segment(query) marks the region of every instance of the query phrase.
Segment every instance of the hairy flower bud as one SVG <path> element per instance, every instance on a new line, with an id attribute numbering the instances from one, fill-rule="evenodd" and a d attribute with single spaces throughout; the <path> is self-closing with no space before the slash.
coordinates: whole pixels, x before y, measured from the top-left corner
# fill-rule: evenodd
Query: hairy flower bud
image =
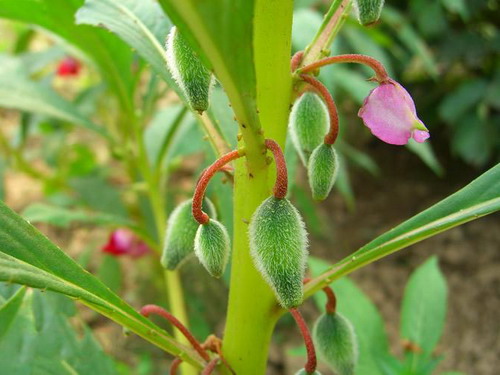
<path id="1" fill-rule="evenodd" d="M 196 233 L 195 240 L 195 254 L 206 269 L 212 276 L 218 278 L 222 276 L 229 258 L 230 248 L 230 243 L 229 236 L 225 227 L 219 222 L 211 218 L 208 223 L 200 225 Z"/>
<path id="2" fill-rule="evenodd" d="M 329 126 L 329 117 L 327 108 L 322 99 L 315 92 L 305 92 L 294 104 L 290 115 L 289 122 L 290 131 L 292 142 L 305 166 L 310 155 L 313 151 L 323 140 Z"/>
<path id="3" fill-rule="evenodd" d="M 353 375 L 358 358 L 358 350 L 357 339 L 352 324 L 344 317 L 338 313 L 326 313 L 319 317 L 315 325 L 313 335 L 315 346 L 322 359 L 333 369 L 336 374 L 341 375 Z"/>
<path id="4" fill-rule="evenodd" d="M 384 0 L 355 0 L 354 2 L 358 19 L 360 23 L 365 26 L 371 25 L 378 21 L 380 17 L 384 4 Z"/>
<path id="5" fill-rule="evenodd" d="M 296 208 L 286 198 L 280 199 L 273 196 L 264 201 L 257 209 L 252 218 L 249 228 L 250 250 L 257 268 L 274 291 L 281 306 L 288 309 L 299 305 L 303 298 L 303 280 L 307 255 L 307 233 L 303 222 Z"/>
<path id="6" fill-rule="evenodd" d="M 212 80 L 212 74 L 202 63 L 184 38 L 179 32 L 176 27 L 172 27 L 167 39 L 166 47 L 167 59 L 167 65 L 173 77 L 185 95 L 188 102 L 192 109 L 201 113 L 208 109 L 209 103 L 209 93 Z"/>
<path id="7" fill-rule="evenodd" d="M 334 149 L 331 145 L 321 144 L 313 152 L 309 160 L 308 167 L 308 173 L 309 183 L 314 200 L 322 200 L 326 199 L 330 192 L 336 179 L 338 171 L 338 162 L 337 155 Z"/>
<path id="8" fill-rule="evenodd" d="M 190 199 L 183 202 L 173 210 L 168 220 L 163 251 L 161 259 L 161 263 L 166 269 L 171 270 L 175 269 L 193 252 L 195 236 L 199 225 L 192 215 L 192 200 Z M 205 197 L 203 208 L 211 217 L 216 218 L 216 210 L 212 203 Z"/>

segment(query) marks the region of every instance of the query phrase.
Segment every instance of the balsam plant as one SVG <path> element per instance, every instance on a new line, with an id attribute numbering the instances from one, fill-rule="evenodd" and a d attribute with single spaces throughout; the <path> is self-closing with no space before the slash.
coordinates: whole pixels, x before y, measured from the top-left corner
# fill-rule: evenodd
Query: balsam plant
<path id="1" fill-rule="evenodd" d="M 212 209 L 202 207 L 208 183 L 217 171 L 225 171 L 233 189 L 232 249 L 226 322 L 222 340 L 212 335 L 200 343 L 189 330 L 179 271 L 182 255 L 170 262 L 164 258 L 166 287 L 169 297 L 168 310 L 154 304 L 134 309 L 4 204 L 0 203 L 0 280 L 55 291 L 74 298 L 175 357 L 171 367 L 171 375 L 181 369 L 184 374 L 236 373 L 240 375 L 265 373 L 270 340 L 277 320 L 287 312 L 292 315 L 303 337 L 307 352 L 307 361 L 299 373 L 317 374 L 316 345 L 299 310 L 301 303 L 329 285 L 357 269 L 433 235 L 500 209 L 500 165 L 491 169 L 458 192 L 380 236 L 311 279 L 306 279 L 307 233 L 299 213 L 289 200 L 287 167 L 282 151 L 289 126 L 290 109 L 298 99 L 314 91 L 318 122 L 323 120 L 324 105 L 328 113 L 328 126 L 315 123 L 315 145 L 307 164 L 313 198 L 325 199 L 332 188 L 339 165 L 333 147 L 337 145 L 340 125 L 335 100 L 316 74 L 327 65 L 346 63 L 363 64 L 376 74 L 369 80 L 376 84 L 358 113 L 366 127 L 378 138 L 393 145 L 405 145 L 411 138 L 420 143 L 429 138 L 428 128 L 418 119 L 411 95 L 389 75 L 384 66 L 374 58 L 360 54 L 330 55 L 329 49 L 351 8 L 351 0 L 334 0 L 314 38 L 307 47 L 291 56 L 292 1 L 235 0 L 230 2 L 210 0 L 203 7 L 195 0 L 102 1 L 32 0 L 30 15 L 18 10 L 14 2 L 2 4 L 0 16 L 36 23 L 70 42 L 97 66 L 117 109 L 111 123 L 96 124 L 72 104 L 24 76 L 16 90 L 3 90 L 16 96 L 4 95 L 0 103 L 6 106 L 44 114 L 72 124 L 77 124 L 99 135 L 128 173 L 132 186 L 128 220 L 113 219 L 115 225 L 129 227 L 160 255 L 162 249 L 176 249 L 177 225 L 189 227 L 189 234 L 180 240 L 188 253 L 192 241 L 194 251 L 209 274 L 220 278 L 230 258 L 228 222 L 216 221 Z M 173 130 L 145 127 L 163 95 L 160 82 L 165 81 L 191 111 L 189 115 L 199 123 L 211 145 L 216 161 L 203 171 L 193 193 L 191 213 L 198 226 L 194 239 L 185 203 L 167 221 L 166 156 L 171 151 L 173 134 L 183 121 L 186 109 L 170 123 Z M 339 372 L 356 367 L 355 342 L 345 322 L 331 311 L 326 320 L 339 319 L 332 326 L 341 326 L 340 335 L 316 335 L 318 349 Z M 226 92 L 239 132 L 222 131 L 227 114 L 209 93 L 213 74 Z M 154 314 L 163 317 L 176 328 L 173 336 L 146 318 Z M 28 165 L 20 154 L 13 152 L 23 169 L 40 178 L 41 172 Z M 72 25 L 74 12 L 78 24 L 104 26 L 127 44 L 102 30 Z M 10 62 L 2 65 L 9 75 L 18 76 L 23 69 Z M 58 14 L 44 13 L 48 8 L 71 13 L 62 23 Z M 70 189 L 63 177 L 50 182 L 62 189 Z M 341 351 L 330 345 L 332 337 L 351 351 Z M 296 144 L 303 150 L 305 140 L 299 135 Z M 188 147 L 194 138 L 183 134 Z M 144 197 L 148 204 L 147 213 L 142 212 Z M 146 75 L 147 85 L 137 84 Z M 145 224 L 151 216 L 155 225 Z M 166 52 L 163 46 L 169 32 Z M 151 64 L 151 71 L 146 70 L 145 63 Z"/>

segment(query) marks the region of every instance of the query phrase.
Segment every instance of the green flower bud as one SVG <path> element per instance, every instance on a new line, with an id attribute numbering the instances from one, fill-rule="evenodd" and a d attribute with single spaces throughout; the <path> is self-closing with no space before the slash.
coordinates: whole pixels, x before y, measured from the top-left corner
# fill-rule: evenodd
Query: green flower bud
<path id="1" fill-rule="evenodd" d="M 365 26 L 368 26 L 377 22 L 380 17 L 384 4 L 384 0 L 355 0 L 354 2 L 358 19 L 360 23 Z"/>
<path id="2" fill-rule="evenodd" d="M 228 261 L 230 250 L 230 243 L 229 236 L 225 227 L 218 221 L 210 219 L 208 223 L 200 225 L 196 233 L 194 249 L 195 247 L 195 254 L 211 276 L 218 278 L 222 276 Z"/>
<path id="3" fill-rule="evenodd" d="M 164 246 L 161 261 L 162 266 L 169 270 L 174 270 L 193 252 L 195 236 L 199 225 L 192 215 L 192 199 L 183 202 L 173 210 L 168 220 Z M 216 218 L 216 211 L 214 205 L 205 197 L 203 204 L 203 209 L 211 218 Z"/>
<path id="4" fill-rule="evenodd" d="M 338 313 L 330 314 L 326 313 L 319 317 L 314 327 L 313 338 L 315 345 L 317 351 L 321 357 L 334 371 L 337 375 L 353 375 L 358 358 L 358 350 L 357 339 L 352 324 L 344 317 Z"/>
<path id="5" fill-rule="evenodd" d="M 307 233 L 303 222 L 296 208 L 286 199 L 279 199 L 272 196 L 264 201 L 257 209 L 252 218 L 249 228 L 250 250 L 257 268 L 274 291 L 281 306 L 288 309 L 300 305 L 303 299 L 303 280 L 307 255 Z"/>
<path id="6" fill-rule="evenodd" d="M 306 372 L 306 370 L 304 369 L 302 369 L 300 370 L 294 374 L 297 375 L 321 375 L 321 374 L 318 370 L 314 371 L 314 373 L 310 373 Z"/>
<path id="7" fill-rule="evenodd" d="M 322 99 L 316 93 L 310 92 L 305 92 L 294 104 L 290 115 L 289 122 L 290 132 L 292 141 L 304 165 L 307 165 L 307 161 L 310 155 L 313 151 L 323 140 L 329 126 L 329 117 L 327 108 Z"/>
<path id="8" fill-rule="evenodd" d="M 313 152 L 309 160 L 308 167 L 308 178 L 314 200 L 323 200 L 327 198 L 333 186 L 338 174 L 338 164 L 337 155 L 334 149 L 331 145 L 321 144 Z"/>
<path id="9" fill-rule="evenodd" d="M 176 27 L 172 27 L 167 39 L 166 47 L 167 59 L 167 65 L 173 77 L 185 95 L 188 102 L 192 109 L 201 113 L 207 109 L 209 105 L 209 93 L 212 80 L 212 74 L 202 63 L 184 38 L 178 31 Z"/>

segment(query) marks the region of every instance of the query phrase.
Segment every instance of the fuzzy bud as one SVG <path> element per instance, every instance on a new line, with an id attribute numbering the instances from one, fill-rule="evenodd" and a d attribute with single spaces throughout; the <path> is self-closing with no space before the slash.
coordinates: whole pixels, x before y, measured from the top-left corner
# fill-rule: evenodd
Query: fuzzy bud
<path id="1" fill-rule="evenodd" d="M 205 224 L 199 225 L 195 238 L 195 246 L 194 244 L 195 254 L 211 276 L 218 278 L 221 277 L 228 262 L 230 250 L 230 243 L 229 236 L 225 227 L 218 221 L 211 219 Z"/>
<path id="2" fill-rule="evenodd" d="M 173 210 L 168 220 L 164 246 L 161 261 L 162 266 L 169 270 L 174 270 L 193 252 L 195 236 L 199 225 L 192 215 L 192 199 L 183 202 Z M 206 197 L 203 203 L 203 209 L 211 218 L 216 218 L 216 211 L 214 205 Z"/>
<path id="3" fill-rule="evenodd" d="M 314 328 L 313 337 L 316 349 L 321 357 L 334 371 L 337 375 L 353 375 L 355 371 L 355 367 L 358 359 L 358 350 L 357 339 L 352 324 L 344 317 L 337 313 L 331 314 L 327 313 L 320 316 L 317 321 Z"/>
<path id="4" fill-rule="evenodd" d="M 289 120 L 289 124 L 292 141 L 304 165 L 307 165 L 307 160 L 313 151 L 323 140 L 329 126 L 329 117 L 327 108 L 322 99 L 315 92 L 306 92 L 294 103 Z"/>
<path id="5" fill-rule="evenodd" d="M 267 199 L 258 207 L 253 216 L 249 228 L 250 249 L 255 264 L 257 268 L 274 291 L 280 305 L 287 309 L 300 305 L 303 299 L 303 280 L 307 255 L 307 233 L 303 222 L 296 208 L 286 198 L 280 199 L 273 196 Z"/>
<path id="6" fill-rule="evenodd" d="M 373 24 L 377 22 L 380 17 L 384 4 L 384 0 L 355 0 L 354 2 L 358 19 L 361 25 L 368 26 Z"/>
<path id="7" fill-rule="evenodd" d="M 313 197 L 316 200 L 323 200 L 327 198 L 333 186 L 338 174 L 338 159 L 335 150 L 331 145 L 321 144 L 313 152 L 309 160 L 308 167 L 308 174 L 309 182 Z"/>
<path id="8" fill-rule="evenodd" d="M 212 74 L 202 63 L 184 38 L 179 32 L 176 27 L 172 27 L 167 39 L 166 45 L 167 65 L 173 77 L 185 95 L 188 102 L 192 109 L 201 113 L 208 109 L 209 103 L 209 93 L 212 80 Z"/>

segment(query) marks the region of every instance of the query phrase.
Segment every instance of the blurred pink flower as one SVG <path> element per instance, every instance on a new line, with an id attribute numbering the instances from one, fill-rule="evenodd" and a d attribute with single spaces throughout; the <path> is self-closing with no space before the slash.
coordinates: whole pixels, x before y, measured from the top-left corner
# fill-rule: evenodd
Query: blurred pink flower
<path id="1" fill-rule="evenodd" d="M 141 240 L 134 235 L 131 231 L 124 229 L 117 229 L 111 233 L 107 243 L 102 248 L 103 252 L 105 252 L 115 256 L 127 255 L 133 257 L 139 257 L 144 255 L 150 251 L 149 247 Z"/>
<path id="2" fill-rule="evenodd" d="M 418 142 L 424 142 L 429 136 L 428 130 L 420 119 L 417 117 L 415 105 L 409 93 L 397 82 L 391 80 L 381 84 L 370 92 L 358 114 L 358 116 L 362 118 L 364 123 L 376 137 L 387 143 L 395 145 L 406 145 L 411 137 Z"/>
<path id="3" fill-rule="evenodd" d="M 57 75 L 62 77 L 63 76 L 77 76 L 79 73 L 81 69 L 81 65 L 79 61 L 72 57 L 68 56 L 61 60 L 57 68 Z"/>

